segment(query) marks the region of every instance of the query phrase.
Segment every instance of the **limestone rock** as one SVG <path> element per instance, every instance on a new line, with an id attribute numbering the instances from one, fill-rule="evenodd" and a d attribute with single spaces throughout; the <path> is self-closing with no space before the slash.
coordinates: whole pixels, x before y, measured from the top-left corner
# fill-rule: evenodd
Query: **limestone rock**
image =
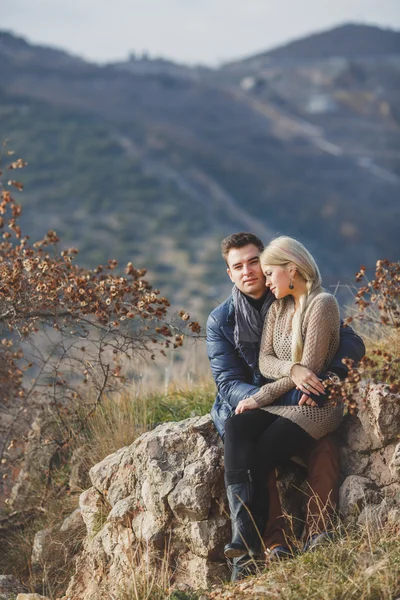
<path id="1" fill-rule="evenodd" d="M 390 461 L 389 466 L 392 476 L 399 480 L 400 476 L 400 443 L 399 443 L 395 446 L 393 454 Z"/>
<path id="2" fill-rule="evenodd" d="M 389 394 L 387 386 L 381 385 L 366 385 L 357 401 L 358 411 L 357 416 L 346 415 L 339 430 L 341 441 L 341 461 L 343 478 L 352 475 L 368 477 L 379 487 L 390 486 L 400 479 L 400 445 L 397 440 L 400 434 L 400 395 Z"/>
<path id="3" fill-rule="evenodd" d="M 4 575 L 0 575 L 0 600 L 13 600 L 19 592 L 25 592 L 25 587 L 12 575 Z"/>
<path id="4" fill-rule="evenodd" d="M 129 481 L 130 488 L 134 486 L 135 482 L 134 476 L 135 470 L 129 457 L 128 448 L 123 448 L 118 451 L 108 456 L 101 462 L 91 468 L 89 474 L 93 487 L 103 496 L 107 495 L 111 506 L 115 503 L 109 493 L 113 483 L 115 488 L 115 496 L 119 499 L 129 496 L 129 489 L 126 488 L 118 490 L 118 486 L 127 486 Z"/>
<path id="5" fill-rule="evenodd" d="M 138 507 L 136 498 L 133 496 L 129 496 L 129 497 L 119 501 L 115 504 L 108 515 L 107 520 L 109 522 L 121 523 L 128 527 L 131 526 L 133 517 L 137 511 L 137 507 Z"/>
<path id="6" fill-rule="evenodd" d="M 365 475 L 373 481 L 380 487 L 389 485 L 399 479 L 399 473 L 394 472 L 391 466 L 391 462 L 394 454 L 396 446 L 394 444 L 390 444 L 382 448 L 371 453 L 369 457 L 369 462 L 368 466 L 365 470 Z"/>
<path id="7" fill-rule="evenodd" d="M 340 511 L 345 520 L 348 520 L 359 515 L 361 511 L 367 503 L 379 503 L 381 499 L 380 495 L 372 481 L 366 477 L 353 475 L 347 477 L 341 487 L 339 493 L 339 501 Z"/>
<path id="8" fill-rule="evenodd" d="M 36 593 L 21 593 L 17 596 L 16 600 L 51 600 L 47 597 L 43 596 Z"/>
<path id="9" fill-rule="evenodd" d="M 354 475 L 365 476 L 369 468 L 371 460 L 370 459 L 371 453 L 355 452 L 343 440 L 339 447 L 340 451 L 340 460 L 342 476 L 343 479 L 350 475 Z"/>
<path id="10" fill-rule="evenodd" d="M 79 507 L 64 520 L 59 530 L 64 533 L 69 533 L 72 535 L 80 534 L 82 531 L 83 526 L 84 528 L 84 523 L 80 508 Z"/>
<path id="11" fill-rule="evenodd" d="M 77 573 L 66 594 L 72 599 L 98 600 L 106 594 L 118 594 L 118 586 L 129 586 L 132 579 L 132 560 L 161 560 L 167 547 L 168 558 L 175 573 L 175 583 L 190 581 L 192 587 L 202 587 L 227 575 L 222 548 L 229 534 L 229 522 L 226 512 L 226 502 L 223 480 L 223 447 L 209 415 L 190 419 L 177 423 L 166 423 L 144 434 L 131 445 L 109 456 L 90 470 L 92 487 L 80 496 L 80 509 L 89 534 L 84 553 L 78 561 Z M 109 508 L 101 527 L 98 522 L 98 513 L 105 504 Z"/>
<path id="12" fill-rule="evenodd" d="M 86 527 L 88 535 L 94 535 L 98 530 L 102 522 L 105 522 L 109 511 L 102 496 L 99 494 L 97 490 L 93 488 L 90 488 L 82 493 L 79 500 L 79 506 L 81 513 L 81 515 Z"/>
<path id="13" fill-rule="evenodd" d="M 201 459 L 187 466 L 184 470 L 181 478 L 168 496 L 168 503 L 174 515 L 178 520 L 187 521 L 201 521 L 207 519 L 211 506 L 211 500 L 210 489 L 220 476 L 217 468 L 220 464 L 221 452 L 215 447 L 211 447 L 202 455 Z"/>
<path id="14" fill-rule="evenodd" d="M 32 566 L 34 570 L 39 570 L 41 566 L 52 560 L 55 545 L 57 546 L 55 539 L 57 528 L 47 528 L 36 533 L 34 539 L 31 557 Z"/>
<path id="15" fill-rule="evenodd" d="M 389 392 L 388 386 L 382 384 L 369 387 L 367 400 L 366 404 L 370 422 L 373 428 L 374 434 L 380 441 L 383 446 L 398 438 L 400 431 L 400 397 Z"/>
<path id="16" fill-rule="evenodd" d="M 381 443 L 374 433 L 372 426 L 369 420 L 368 412 L 364 404 L 359 409 L 357 416 L 346 415 L 341 426 L 341 432 L 342 438 L 346 443 L 346 445 L 351 452 L 367 453 L 373 449 L 381 447 Z"/>

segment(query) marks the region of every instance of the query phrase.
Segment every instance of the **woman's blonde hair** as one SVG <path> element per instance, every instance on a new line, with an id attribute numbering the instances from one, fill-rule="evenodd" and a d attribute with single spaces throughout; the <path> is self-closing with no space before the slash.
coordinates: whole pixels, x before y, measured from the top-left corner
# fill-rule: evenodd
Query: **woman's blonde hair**
<path id="1" fill-rule="evenodd" d="M 296 362 L 301 361 L 303 350 L 302 323 L 305 312 L 309 304 L 316 295 L 322 291 L 321 283 L 322 283 L 320 272 L 314 259 L 308 250 L 297 240 L 287 236 L 281 236 L 272 240 L 260 255 L 260 262 L 262 266 L 269 265 L 279 265 L 285 267 L 293 264 L 297 272 L 306 281 L 306 293 L 301 296 L 299 300 L 299 309 L 295 311 L 292 323 L 292 360 Z"/>

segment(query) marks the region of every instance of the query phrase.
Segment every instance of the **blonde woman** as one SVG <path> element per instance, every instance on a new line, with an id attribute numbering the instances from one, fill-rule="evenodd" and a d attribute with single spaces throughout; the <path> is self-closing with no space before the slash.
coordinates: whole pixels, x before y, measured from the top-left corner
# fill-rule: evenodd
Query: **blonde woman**
<path id="1" fill-rule="evenodd" d="M 263 485 L 269 472 L 281 462 L 307 449 L 315 440 L 336 429 L 342 418 L 342 406 L 333 406 L 327 401 L 321 381 L 314 373 L 323 374 L 338 349 L 340 321 L 337 299 L 322 290 L 320 272 L 312 256 L 302 244 L 294 239 L 283 236 L 275 239 L 265 248 L 260 257 L 261 266 L 266 278 L 266 283 L 277 299 L 270 308 L 264 326 L 260 350 L 259 365 L 261 373 L 270 380 L 254 395 L 239 402 L 234 415 L 226 423 L 225 448 L 225 480 L 232 519 L 232 541 L 224 547 L 228 559 L 238 559 L 256 549 L 258 534 L 254 525 L 262 532 L 268 515 L 268 502 L 267 491 Z"/>

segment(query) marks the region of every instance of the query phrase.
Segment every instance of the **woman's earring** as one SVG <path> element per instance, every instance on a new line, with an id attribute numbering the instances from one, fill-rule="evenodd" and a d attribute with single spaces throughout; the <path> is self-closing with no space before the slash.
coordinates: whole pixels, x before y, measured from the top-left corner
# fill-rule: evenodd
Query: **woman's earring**
<path id="1" fill-rule="evenodd" d="M 289 286 L 288 286 L 290 290 L 293 290 L 294 288 L 293 280 L 291 277 L 290 281 Z"/>

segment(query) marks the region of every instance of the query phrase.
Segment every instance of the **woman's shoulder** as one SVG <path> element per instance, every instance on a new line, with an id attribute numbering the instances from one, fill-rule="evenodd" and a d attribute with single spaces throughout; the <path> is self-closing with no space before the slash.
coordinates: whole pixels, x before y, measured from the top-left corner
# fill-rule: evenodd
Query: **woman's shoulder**
<path id="1" fill-rule="evenodd" d="M 327 292 L 322 291 L 313 298 L 310 303 L 308 309 L 316 310 L 318 308 L 325 310 L 330 310 L 335 309 L 335 311 L 339 311 L 339 306 L 337 301 L 335 297 L 331 294 Z"/>

